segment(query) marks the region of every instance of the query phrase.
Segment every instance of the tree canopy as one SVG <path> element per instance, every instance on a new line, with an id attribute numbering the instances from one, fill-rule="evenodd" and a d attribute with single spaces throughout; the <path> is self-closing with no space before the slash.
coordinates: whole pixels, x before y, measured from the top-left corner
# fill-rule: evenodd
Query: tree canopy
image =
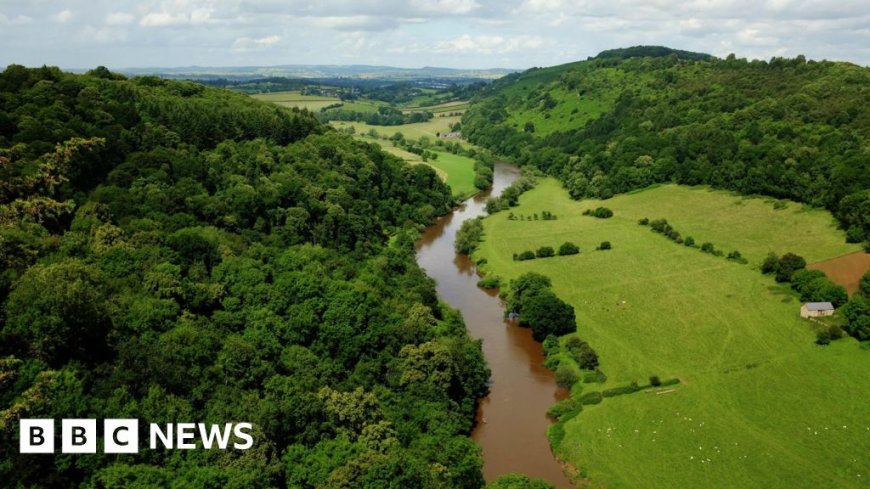
<path id="1" fill-rule="evenodd" d="M 409 166 L 373 146 L 328 129 L 307 112 L 283 109 L 223 90 L 147 77 L 127 79 L 102 68 L 79 76 L 49 68 L 27 69 L 13 64 L 0 75 L 0 287 L 0 476 L 8 485 L 26 487 L 374 487 L 478 488 L 483 485 L 480 451 L 467 436 L 473 424 L 476 398 L 485 391 L 488 374 L 478 342 L 469 339 L 459 314 L 438 303 L 434 286 L 413 260 L 415 229 L 450 208 L 450 190 L 428 166 Z M 214 450 L 150 451 L 119 457 L 97 455 L 32 457 L 18 454 L 16 419 L 21 418 L 138 418 L 147 423 L 248 421 L 254 424 L 254 448 L 243 452 Z"/>
<path id="2" fill-rule="evenodd" d="M 865 88 L 870 82 L 870 69 L 846 63 L 808 61 L 803 57 L 748 61 L 731 56 L 724 60 L 656 47 L 640 47 L 605 52 L 586 61 L 510 75 L 481 90 L 463 118 L 463 134 L 474 143 L 559 177 L 574 198 L 603 198 L 664 181 L 691 185 L 706 184 L 747 194 L 762 194 L 799 201 L 832 210 L 852 241 L 870 240 L 870 160 L 865 156 L 870 133 L 870 106 Z M 534 123 L 535 132 L 524 130 L 526 121 Z"/>

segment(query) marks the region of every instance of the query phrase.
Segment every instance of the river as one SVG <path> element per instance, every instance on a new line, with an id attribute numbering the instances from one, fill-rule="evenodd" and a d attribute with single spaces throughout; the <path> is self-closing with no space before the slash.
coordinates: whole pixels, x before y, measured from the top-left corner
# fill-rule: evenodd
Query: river
<path id="1" fill-rule="evenodd" d="M 546 480 L 560 489 L 568 489 L 573 487 L 552 454 L 545 434 L 550 422 L 546 415 L 547 409 L 558 400 L 566 398 L 567 391 L 557 388 L 553 373 L 543 366 L 544 358 L 541 345 L 532 339 L 530 329 L 518 327 L 504 319 L 504 309 L 496 291 L 477 288 L 478 277 L 474 264 L 465 256 L 454 251 L 454 235 L 464 221 L 485 215 L 485 201 L 491 195 L 497 195 L 519 176 L 519 170 L 513 165 L 498 163 L 495 168 L 493 189 L 469 199 L 460 207 L 428 227 L 417 245 L 417 261 L 430 277 L 437 281 L 437 291 L 441 299 L 461 312 L 468 330 L 473 337 L 483 340 L 483 352 L 492 374 L 490 394 L 480 400 L 476 427 L 471 436 L 482 449 L 484 475 L 488 483 L 507 473 L 519 473 Z"/>

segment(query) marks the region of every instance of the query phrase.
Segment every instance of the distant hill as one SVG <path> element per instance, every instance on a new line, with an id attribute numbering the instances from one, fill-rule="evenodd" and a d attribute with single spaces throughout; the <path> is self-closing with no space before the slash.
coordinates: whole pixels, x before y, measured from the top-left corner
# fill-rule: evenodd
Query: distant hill
<path id="1" fill-rule="evenodd" d="M 676 55 L 679 59 L 690 60 L 710 60 L 714 58 L 712 55 L 681 50 L 660 46 L 636 46 L 632 47 L 607 50 L 603 51 L 596 56 L 595 59 L 618 58 L 625 59 L 635 57 L 664 57 L 672 55 Z"/>
<path id="2" fill-rule="evenodd" d="M 732 54 L 725 59 L 661 47 L 644 46 L 606 51 L 585 61 L 508 75 L 482 90 L 463 119 L 463 133 L 470 141 L 525 164 L 532 164 L 562 179 L 573 197 L 607 197 L 659 182 L 707 184 L 744 193 L 788 198 L 831 209 L 849 231 L 850 241 L 870 240 L 870 70 L 849 63 L 778 58 L 767 61 L 738 59 Z"/>
<path id="3" fill-rule="evenodd" d="M 495 79 L 519 70 L 497 68 L 489 69 L 477 69 L 469 70 L 433 67 L 413 68 L 405 68 L 365 65 L 280 65 L 278 66 L 215 67 L 201 67 L 197 66 L 168 68 L 154 67 L 125 68 L 118 71 L 128 75 L 158 75 L 168 78 L 207 79 L 211 78 L 250 79 L 272 77 L 323 79 L 339 78 L 396 80 L 441 79 L 449 80 L 464 79 Z"/>

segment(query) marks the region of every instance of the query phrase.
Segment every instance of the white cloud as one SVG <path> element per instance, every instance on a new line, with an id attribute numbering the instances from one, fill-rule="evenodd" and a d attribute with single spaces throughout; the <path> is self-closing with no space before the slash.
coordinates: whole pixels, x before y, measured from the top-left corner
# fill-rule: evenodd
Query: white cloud
<path id="1" fill-rule="evenodd" d="M 320 27 L 330 28 L 338 30 L 356 31 L 377 30 L 383 30 L 397 27 L 398 23 L 394 20 L 389 18 L 363 15 L 355 16 L 337 16 L 315 17 L 309 18 L 310 22 Z"/>
<path id="2" fill-rule="evenodd" d="M 520 13 L 551 13 L 563 9 L 564 5 L 563 0 L 526 0 L 514 11 Z"/>
<path id="3" fill-rule="evenodd" d="M 361 51 L 373 50 L 377 44 L 374 40 L 370 39 L 366 34 L 359 32 L 348 32 L 338 34 L 338 46 L 341 50 L 351 52 L 355 54 Z"/>
<path id="4" fill-rule="evenodd" d="M 111 13 L 106 15 L 105 23 L 109 25 L 125 25 L 131 23 L 136 18 L 132 15 L 127 13 L 119 12 Z"/>
<path id="5" fill-rule="evenodd" d="M 542 37 L 524 35 L 508 38 L 497 36 L 482 35 L 474 36 L 466 34 L 453 39 L 437 41 L 430 51 L 437 53 L 458 53 L 491 54 L 502 54 L 520 50 L 538 49 L 544 45 L 545 41 Z"/>
<path id="6" fill-rule="evenodd" d="M 184 25 L 196 25 L 214 23 L 220 21 L 212 16 L 216 12 L 211 2 L 199 2 L 192 0 L 177 0 L 174 2 L 163 2 L 161 8 L 155 11 L 150 11 L 141 17 L 139 24 L 145 27 L 164 27 Z M 230 20 L 231 16 L 227 16 L 226 20 Z"/>
<path id="7" fill-rule="evenodd" d="M 266 36 L 267 37 L 257 38 L 243 37 L 237 38 L 233 43 L 231 48 L 235 51 L 247 51 L 261 49 L 265 49 L 275 45 L 281 41 L 281 37 L 276 35 Z"/>
<path id="8" fill-rule="evenodd" d="M 73 11 L 66 9 L 52 16 L 52 20 L 58 23 L 66 23 L 71 20 L 74 16 Z"/>
<path id="9" fill-rule="evenodd" d="M 162 27 L 186 24 L 188 21 L 188 17 L 184 14 L 173 14 L 165 12 L 158 12 L 154 13 L 149 13 L 141 18 L 139 24 L 145 27 Z"/>
<path id="10" fill-rule="evenodd" d="M 480 4 L 475 0 L 412 0 L 411 5 L 423 12 L 429 12 L 440 13 L 448 15 L 457 15 L 466 14 L 480 7 Z"/>
<path id="11" fill-rule="evenodd" d="M 127 38 L 127 30 L 105 26 L 98 28 L 89 25 L 82 29 L 77 36 L 79 40 L 88 43 L 92 43 L 103 44 L 117 42 L 124 42 Z"/>
<path id="12" fill-rule="evenodd" d="M 24 15 L 17 15 L 13 17 L 9 17 L 2 13 L 0 13 L 0 26 L 14 26 L 27 24 L 31 23 L 33 19 L 31 17 Z"/>

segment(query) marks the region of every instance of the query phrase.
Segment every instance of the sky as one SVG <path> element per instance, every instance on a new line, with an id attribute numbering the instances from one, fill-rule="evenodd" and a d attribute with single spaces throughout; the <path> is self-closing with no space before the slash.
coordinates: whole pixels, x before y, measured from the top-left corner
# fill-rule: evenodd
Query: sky
<path id="1" fill-rule="evenodd" d="M 804 54 L 807 58 L 850 61 L 865 66 L 870 65 L 870 0 L 382 0 L 0 0 L 0 66 L 16 63 L 31 66 L 48 65 L 82 69 L 103 65 L 111 68 L 205 66 L 262 66 L 292 64 L 370 64 L 402 67 L 513 68 L 548 66 L 584 59 L 603 50 L 643 44 L 660 45 L 724 56 L 730 53 L 751 59 Z"/>

